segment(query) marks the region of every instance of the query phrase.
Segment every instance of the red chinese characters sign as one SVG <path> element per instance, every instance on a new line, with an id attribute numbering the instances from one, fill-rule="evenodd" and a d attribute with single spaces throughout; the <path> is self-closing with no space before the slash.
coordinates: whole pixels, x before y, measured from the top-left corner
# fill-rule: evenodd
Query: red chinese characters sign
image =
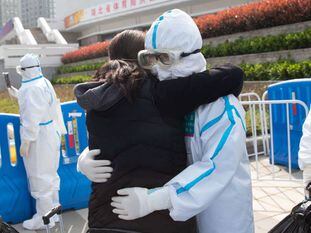
<path id="1" fill-rule="evenodd" d="M 121 13 L 132 10 L 133 9 L 137 9 L 150 5 L 150 6 L 154 5 L 158 3 L 170 1 L 168 0 L 107 0 L 102 2 L 102 4 L 78 11 L 71 15 L 66 17 L 65 20 L 65 27 L 68 28 L 76 25 L 83 22 L 101 17 L 109 16 L 115 14 Z"/>

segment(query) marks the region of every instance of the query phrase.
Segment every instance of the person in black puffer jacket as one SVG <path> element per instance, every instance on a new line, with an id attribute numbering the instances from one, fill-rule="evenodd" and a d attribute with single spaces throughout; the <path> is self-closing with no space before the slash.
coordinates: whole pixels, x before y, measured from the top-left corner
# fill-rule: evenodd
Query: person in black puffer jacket
<path id="1" fill-rule="evenodd" d="M 109 49 L 110 61 L 98 70 L 94 78 L 94 82 L 80 84 L 75 87 L 75 94 L 78 102 L 87 112 L 87 126 L 89 134 L 89 150 L 100 149 L 101 153 L 94 158 L 98 160 L 109 160 L 113 169 L 112 177 L 105 183 L 93 183 L 91 196 L 89 204 L 89 222 L 90 232 L 98 232 L 175 233 L 191 233 L 196 231 L 195 218 L 185 222 L 174 222 L 167 211 L 161 211 L 133 221 L 126 221 L 119 219 L 117 215 L 112 213 L 111 198 L 116 195 L 117 190 L 126 187 L 144 187 L 149 188 L 162 186 L 187 166 L 187 158 L 184 140 L 184 116 L 195 109 L 200 105 L 214 101 L 220 97 L 233 93 L 237 96 L 241 92 L 244 73 L 240 68 L 231 65 L 227 65 L 194 75 L 191 77 L 160 82 L 153 76 L 140 68 L 136 63 L 137 53 L 144 48 L 144 34 L 137 31 L 124 31 L 116 36 L 111 42 Z"/>

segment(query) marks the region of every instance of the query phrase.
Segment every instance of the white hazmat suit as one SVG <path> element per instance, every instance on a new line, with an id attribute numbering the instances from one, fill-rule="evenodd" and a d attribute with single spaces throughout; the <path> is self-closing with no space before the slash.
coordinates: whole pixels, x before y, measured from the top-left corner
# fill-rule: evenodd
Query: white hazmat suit
<path id="1" fill-rule="evenodd" d="M 64 133 L 64 125 L 61 125 L 62 119 L 59 115 L 60 108 L 59 101 L 51 84 L 42 74 L 40 64 L 37 56 L 33 54 L 27 54 L 20 60 L 20 67 L 17 67 L 17 71 L 22 77 L 22 84 L 20 89 L 18 90 L 17 95 L 19 105 L 21 125 L 20 131 L 21 139 L 21 154 L 23 157 L 25 167 L 29 183 L 29 188 L 32 196 L 36 201 L 36 213 L 31 220 L 28 220 L 23 223 L 23 227 L 30 230 L 42 229 L 44 226 L 42 220 L 42 216 L 51 210 L 55 206 L 59 204 L 58 192 L 60 187 L 60 180 L 57 172 L 59 164 L 61 134 Z M 55 223 L 52 221 L 51 226 Z"/>
<path id="2" fill-rule="evenodd" d="M 118 194 L 123 196 L 114 197 L 112 204 L 115 208 L 113 212 L 119 215 L 121 219 L 129 220 L 144 216 L 156 210 L 169 209 L 171 217 L 177 221 L 185 221 L 197 215 L 199 233 L 254 233 L 251 182 L 248 157 L 245 142 L 246 137 L 244 117 L 244 110 L 235 96 L 231 95 L 219 99 L 212 103 L 200 107 L 193 113 L 187 117 L 186 127 L 186 143 L 189 154 L 188 158 L 191 165 L 171 180 L 165 187 L 152 190 L 148 190 L 144 188 L 130 188 L 119 190 Z M 152 25 L 146 36 L 146 49 L 156 50 L 157 49 L 190 53 L 202 47 L 202 39 L 199 31 L 191 17 L 182 11 L 176 9 L 165 13 L 156 21 Z M 160 80 L 164 80 L 168 78 L 184 77 L 206 70 L 206 62 L 202 53 L 189 55 L 170 67 L 157 66 L 155 69 Z"/>
<path id="3" fill-rule="evenodd" d="M 298 156 L 298 161 L 300 169 L 303 170 L 303 179 L 304 187 L 306 188 L 311 181 L 311 111 L 310 111 L 304 123 L 303 128 L 303 134 L 300 142 L 300 146 Z M 308 194 L 310 193 L 306 192 L 306 196 L 310 195 Z"/>

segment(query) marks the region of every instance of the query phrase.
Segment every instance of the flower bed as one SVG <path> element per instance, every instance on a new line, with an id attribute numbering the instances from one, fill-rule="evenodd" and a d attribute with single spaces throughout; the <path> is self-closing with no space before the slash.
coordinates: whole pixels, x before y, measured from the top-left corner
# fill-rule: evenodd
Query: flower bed
<path id="1" fill-rule="evenodd" d="M 311 19 L 311 0 L 263 0 L 263 1 L 251 3 L 225 10 L 220 11 L 216 13 L 198 17 L 195 20 L 201 32 L 203 38 L 218 37 L 216 36 L 227 35 L 235 33 L 248 31 L 270 27 L 306 21 Z"/>
<path id="2" fill-rule="evenodd" d="M 307 48 L 311 48 L 311 28 L 302 32 L 296 33 L 284 34 L 272 36 L 258 37 L 253 38 L 249 39 L 239 39 L 233 42 L 227 42 L 220 44 L 215 47 L 208 45 L 203 45 L 202 52 L 206 58 L 239 55 L 247 54 L 251 54 L 276 51 L 298 49 Z"/>
<path id="3" fill-rule="evenodd" d="M 98 43 L 87 46 L 81 47 L 80 49 L 64 54 L 64 56 L 62 58 L 62 62 L 65 64 L 81 61 L 85 60 L 90 59 L 101 57 L 108 56 L 108 49 L 110 42 L 108 41 L 104 41 Z"/>

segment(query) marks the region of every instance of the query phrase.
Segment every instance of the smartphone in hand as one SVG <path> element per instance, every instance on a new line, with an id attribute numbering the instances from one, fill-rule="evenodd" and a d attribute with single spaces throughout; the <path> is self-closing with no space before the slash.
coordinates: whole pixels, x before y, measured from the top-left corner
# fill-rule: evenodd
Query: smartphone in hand
<path id="1" fill-rule="evenodd" d="M 11 88 L 11 83 L 9 78 L 9 74 L 10 73 L 6 72 L 1 73 L 3 74 L 7 88 Z"/>

